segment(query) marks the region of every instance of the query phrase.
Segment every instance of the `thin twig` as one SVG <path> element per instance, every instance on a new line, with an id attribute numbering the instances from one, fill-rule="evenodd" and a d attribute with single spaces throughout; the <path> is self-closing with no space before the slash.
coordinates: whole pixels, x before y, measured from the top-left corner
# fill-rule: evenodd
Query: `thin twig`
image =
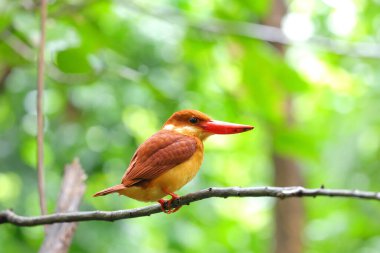
<path id="1" fill-rule="evenodd" d="M 5 84 L 7 80 L 7 79 L 11 73 L 13 68 L 11 66 L 7 65 L 2 69 L 2 73 L 0 75 L 0 93 L 4 91 L 5 89 Z"/>
<path id="2" fill-rule="evenodd" d="M 302 187 L 251 187 L 247 188 L 233 187 L 228 188 L 209 188 L 183 196 L 172 202 L 172 208 L 182 205 L 188 205 L 193 202 L 213 197 L 219 197 L 223 198 L 232 197 L 273 197 L 283 199 L 293 197 L 311 197 L 324 196 L 335 197 L 358 198 L 380 201 L 380 192 L 374 192 L 340 189 L 335 190 L 322 188 L 314 189 L 306 189 Z M 59 213 L 47 215 L 31 217 L 19 216 L 10 210 L 0 211 L 0 224 L 5 223 L 10 223 L 19 226 L 34 226 L 48 224 L 67 222 L 92 221 L 96 220 L 113 221 L 123 219 L 128 219 L 146 216 L 161 212 L 159 204 L 146 207 L 133 209 L 112 211 L 89 211 L 66 213 Z"/>
<path id="3" fill-rule="evenodd" d="M 44 137 L 43 133 L 44 129 L 43 100 L 44 78 L 44 58 L 46 31 L 46 18 L 47 14 L 46 5 L 46 0 L 41 0 L 40 10 L 41 14 L 40 29 L 41 29 L 39 49 L 38 62 L 38 69 L 37 92 L 37 154 L 37 160 L 38 182 L 38 186 L 39 198 L 41 213 L 43 215 L 47 214 L 46 208 L 46 204 L 44 186 Z"/>

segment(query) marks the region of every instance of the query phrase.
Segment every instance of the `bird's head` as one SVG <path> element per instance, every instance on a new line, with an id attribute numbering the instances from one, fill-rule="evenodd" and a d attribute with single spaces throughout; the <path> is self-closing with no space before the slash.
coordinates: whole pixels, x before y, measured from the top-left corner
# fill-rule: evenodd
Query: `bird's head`
<path id="1" fill-rule="evenodd" d="M 243 132 L 250 130 L 255 127 L 247 125 L 236 124 L 214 120 L 205 114 L 201 112 L 194 110 L 182 110 L 173 114 L 167 121 L 164 125 L 163 129 L 177 132 L 183 134 L 197 137 L 203 140 L 209 136 L 215 134 L 235 134 Z"/>

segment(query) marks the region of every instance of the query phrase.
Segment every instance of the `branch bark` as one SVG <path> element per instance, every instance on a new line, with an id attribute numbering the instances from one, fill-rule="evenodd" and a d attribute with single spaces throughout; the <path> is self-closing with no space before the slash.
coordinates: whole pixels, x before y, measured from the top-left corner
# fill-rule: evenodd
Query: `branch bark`
<path id="1" fill-rule="evenodd" d="M 80 203 L 86 187 L 84 182 L 86 178 L 86 176 L 79 162 L 79 159 L 75 159 L 72 164 L 66 165 L 63 179 L 56 209 L 56 213 L 73 212 L 78 211 Z M 77 223 L 72 222 L 70 223 L 58 223 L 48 226 L 46 235 L 43 243 L 38 253 L 67 253 L 76 229 Z"/>
<path id="2" fill-rule="evenodd" d="M 324 196 L 335 197 L 358 198 L 380 201 L 380 192 L 374 192 L 354 190 L 338 189 L 326 189 L 322 188 L 312 189 L 308 189 L 301 187 L 249 187 L 247 188 L 233 187 L 227 188 L 209 188 L 183 196 L 173 202 L 171 207 L 176 207 L 182 205 L 189 205 L 190 203 L 214 197 L 226 198 L 231 197 L 273 197 L 283 199 L 294 197 L 311 197 Z M 9 223 L 18 226 L 34 226 L 48 224 L 67 222 L 93 221 L 97 220 L 112 221 L 123 219 L 128 219 L 146 216 L 162 212 L 159 204 L 141 208 L 112 211 L 88 211 L 65 213 L 59 213 L 47 215 L 30 217 L 21 216 L 16 214 L 11 210 L 0 211 L 0 224 Z"/>

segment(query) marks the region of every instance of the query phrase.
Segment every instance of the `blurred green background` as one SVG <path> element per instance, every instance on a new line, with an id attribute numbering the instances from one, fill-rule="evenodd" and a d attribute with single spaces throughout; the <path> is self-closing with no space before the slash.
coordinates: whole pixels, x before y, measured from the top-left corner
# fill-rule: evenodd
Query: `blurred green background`
<path id="1" fill-rule="evenodd" d="M 148 204 L 115 195 L 92 199 L 93 193 L 119 182 L 136 147 L 157 130 L 174 111 L 187 108 L 200 110 L 219 120 L 255 125 L 255 130 L 239 135 L 210 137 L 205 144 L 205 159 L 199 174 L 192 182 L 179 191 L 180 195 L 208 187 L 273 185 L 274 171 L 273 153 L 294 160 L 299 166 L 305 187 L 343 188 L 380 191 L 380 172 L 380 0 L 332 0 L 316 1 L 294 0 L 286 1 L 287 13 L 281 16 L 282 30 L 289 40 L 281 53 L 266 39 L 284 40 L 281 31 L 251 24 L 265 24 L 273 9 L 272 1 L 173 0 L 145 1 L 101 0 L 50 1 L 47 22 L 45 116 L 45 156 L 48 212 L 54 212 L 64 166 L 78 156 L 88 176 L 86 192 L 80 210 L 113 210 L 140 207 Z M 274 233 L 276 224 L 273 215 L 276 200 L 268 198 L 206 199 L 185 207 L 173 215 L 158 214 L 153 216 L 110 223 L 96 221 L 79 223 L 70 252 L 272 252 L 275 244 Z M 38 5 L 32 0 L 1 0 L 0 5 L 0 210 L 12 208 L 20 215 L 39 215 L 36 165 L 36 60 L 39 31 Z M 347 252 L 376 253 L 380 251 L 380 206 L 377 202 L 352 199 L 320 198 L 304 198 L 304 223 L 301 232 L 303 252 Z M 43 239 L 43 227 L 22 228 L 11 225 L 0 225 L 0 252 L 37 252 Z"/>

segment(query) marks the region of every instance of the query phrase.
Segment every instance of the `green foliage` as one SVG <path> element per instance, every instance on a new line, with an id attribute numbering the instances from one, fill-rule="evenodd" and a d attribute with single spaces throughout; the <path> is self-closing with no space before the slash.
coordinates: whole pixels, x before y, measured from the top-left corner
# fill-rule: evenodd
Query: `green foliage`
<path id="1" fill-rule="evenodd" d="M 322 184 L 328 187 L 379 191 L 380 117 L 379 61 L 336 54 L 306 45 L 290 45 L 283 57 L 268 43 L 238 36 L 203 31 L 213 18 L 230 21 L 257 22 L 266 18 L 271 8 L 270 1 L 92 1 L 56 1 L 49 4 L 45 104 L 45 149 L 46 181 L 49 212 L 53 212 L 64 166 L 77 156 L 88 174 L 87 187 L 81 210 L 111 210 L 140 207 L 146 204 L 114 195 L 95 199 L 91 197 L 94 192 L 119 182 L 131 156 L 139 144 L 156 131 L 174 111 L 185 108 L 199 109 L 217 119 L 255 125 L 254 131 L 241 135 L 212 137 L 205 143 L 206 155 L 201 171 L 194 181 L 178 193 L 183 194 L 210 186 L 255 186 L 272 184 L 272 166 L 271 155 L 273 150 L 301 161 L 306 187 L 318 187 Z M 70 252 L 267 252 L 272 249 L 273 199 L 221 199 L 212 199 L 194 204 L 171 216 L 159 215 L 114 223 L 88 222 L 79 224 Z M 0 2 L 0 77 L 10 69 L 10 73 L 0 87 L 0 209 L 13 208 L 18 214 L 39 215 L 38 207 L 35 144 L 36 126 L 36 60 L 39 23 L 38 12 L 32 1 L 8 1 Z M 307 215 L 305 233 L 305 252 L 377 252 L 379 248 L 379 205 L 366 201 L 318 198 L 305 200 Z M 358 2 L 350 1 L 358 20 L 348 34 L 331 29 L 336 12 L 345 10 L 329 1 L 312 3 L 298 0 L 290 3 L 289 12 L 307 15 L 314 28 L 314 33 L 348 41 L 363 41 L 378 38 L 379 7 L 377 1 Z M 43 235 L 42 228 L 22 228 L 6 225 L 0 231 L 1 247 L 4 252 L 35 252 L 39 247 Z M 293 125 L 289 127 L 284 113 L 285 101 L 292 98 Z"/>

